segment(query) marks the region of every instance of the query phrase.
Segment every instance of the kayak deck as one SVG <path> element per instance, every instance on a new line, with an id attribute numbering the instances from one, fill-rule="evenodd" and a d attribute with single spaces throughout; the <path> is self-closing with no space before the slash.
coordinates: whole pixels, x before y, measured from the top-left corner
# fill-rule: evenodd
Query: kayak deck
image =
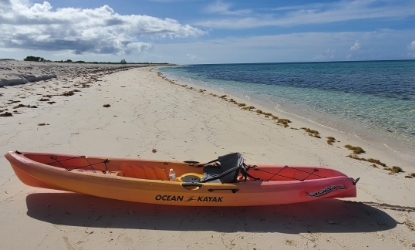
<path id="1" fill-rule="evenodd" d="M 179 181 L 181 180 L 180 176 L 186 176 L 192 174 L 199 175 L 203 175 L 203 167 L 197 167 L 193 164 L 178 162 L 156 161 L 152 161 L 128 159 L 112 159 L 92 157 L 63 155 L 31 154 L 29 153 L 24 156 L 34 161 L 59 168 L 63 168 L 69 171 L 73 171 L 109 175 L 150 180 L 169 180 L 168 174 L 170 169 L 174 169 Z M 278 166 L 274 165 L 270 166 L 262 165 L 249 170 L 249 173 L 257 178 L 268 181 L 309 180 L 320 179 L 339 176 L 347 176 L 342 173 L 335 170 L 323 168 L 295 166 L 297 167 L 289 167 L 285 165 Z M 247 181 L 252 181 L 248 177 Z"/>
<path id="2" fill-rule="evenodd" d="M 106 198 L 136 202 L 166 205 L 191 206 L 251 206 L 285 204 L 310 201 L 327 198 L 356 197 L 356 181 L 340 172 L 332 169 L 313 167 L 274 165 L 259 165 L 251 166 L 248 171 L 255 179 L 249 178 L 245 180 L 239 179 L 235 182 L 225 183 L 189 181 L 188 175 L 199 177 L 203 176 L 203 167 L 199 167 L 195 163 L 159 161 L 134 159 L 91 157 L 48 153 L 15 152 L 11 151 L 5 154 L 17 176 L 24 183 L 30 186 L 76 192 Z M 169 181 L 168 174 L 171 167 L 175 171 L 177 176 L 176 181 Z"/>

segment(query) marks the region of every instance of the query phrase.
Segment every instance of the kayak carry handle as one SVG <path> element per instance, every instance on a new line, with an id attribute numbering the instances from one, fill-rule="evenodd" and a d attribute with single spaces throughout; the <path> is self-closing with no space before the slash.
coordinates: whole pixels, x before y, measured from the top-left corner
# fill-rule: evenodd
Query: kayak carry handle
<path id="1" fill-rule="evenodd" d="M 187 160 L 182 162 L 189 164 L 189 166 L 197 168 L 203 167 L 205 164 L 200 164 L 200 162 L 192 160 Z"/>
<path id="2" fill-rule="evenodd" d="M 239 191 L 239 189 L 235 188 L 221 188 L 217 189 L 208 189 L 209 192 L 220 191 L 232 191 L 230 192 L 235 193 Z"/>
<path id="3" fill-rule="evenodd" d="M 192 160 L 186 160 L 188 161 L 184 161 L 184 163 L 191 164 L 197 164 L 200 162 Z"/>
<path id="4" fill-rule="evenodd" d="M 353 185 L 356 185 L 357 183 L 360 179 L 360 177 L 359 177 L 355 179 L 353 179 Z"/>
<path id="5" fill-rule="evenodd" d="M 181 184 L 183 185 L 181 186 L 186 187 L 201 187 L 204 185 L 200 183 L 186 182 L 185 182 Z"/>
<path id="6" fill-rule="evenodd" d="M 193 191 L 197 190 L 203 186 L 204 185 L 200 183 L 188 182 L 184 182 L 183 184 L 182 182 L 182 187 L 188 190 Z"/>

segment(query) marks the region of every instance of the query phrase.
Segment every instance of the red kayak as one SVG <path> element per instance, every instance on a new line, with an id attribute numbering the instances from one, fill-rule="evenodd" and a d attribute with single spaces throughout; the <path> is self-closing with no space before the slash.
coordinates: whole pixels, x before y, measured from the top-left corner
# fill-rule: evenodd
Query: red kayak
<path id="1" fill-rule="evenodd" d="M 183 206 L 250 206 L 284 204 L 311 201 L 328 198 L 356 197 L 356 185 L 357 181 L 336 170 L 316 167 L 277 165 L 246 165 L 240 153 L 233 153 L 222 156 L 210 162 L 202 164 L 194 161 L 178 162 L 115 158 L 93 157 L 48 153 L 38 153 L 11 151 L 4 155 L 10 163 L 19 179 L 29 186 L 69 191 L 101 197 L 120 200 L 156 204 L 163 204 Z"/>

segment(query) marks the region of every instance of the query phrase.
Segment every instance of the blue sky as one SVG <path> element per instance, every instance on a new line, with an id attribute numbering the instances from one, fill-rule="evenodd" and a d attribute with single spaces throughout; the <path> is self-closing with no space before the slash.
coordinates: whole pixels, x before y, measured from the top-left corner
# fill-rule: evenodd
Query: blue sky
<path id="1" fill-rule="evenodd" d="M 232 0 L 209 1 L 205 0 L 111 0 L 104 1 L 90 0 L 51 0 L 47 1 L 25 0 L 0 0 L 0 58 L 22 59 L 29 55 L 38 56 L 53 60 L 116 61 L 124 59 L 128 62 L 166 62 L 184 64 L 219 63 L 280 62 L 292 62 L 407 59 L 415 59 L 415 0 L 374 0 L 334 1 L 322 0 L 318 1 Z"/>

